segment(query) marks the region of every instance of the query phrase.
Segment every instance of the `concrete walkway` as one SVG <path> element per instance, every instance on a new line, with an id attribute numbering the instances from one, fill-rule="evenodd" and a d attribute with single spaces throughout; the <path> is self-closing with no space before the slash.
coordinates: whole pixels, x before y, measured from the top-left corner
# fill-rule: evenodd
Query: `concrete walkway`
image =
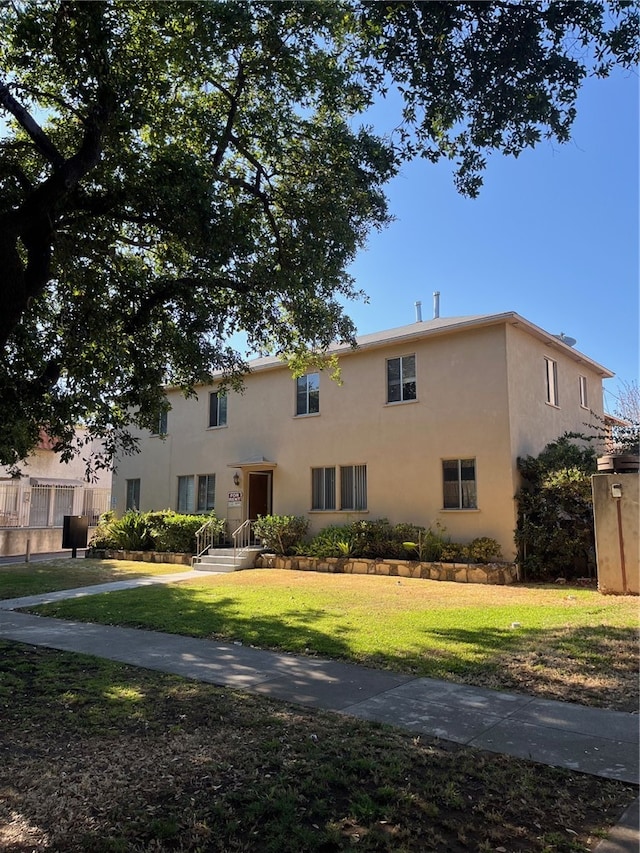
<path id="1" fill-rule="evenodd" d="M 528 696 L 376 670 L 346 663 L 261 650 L 234 643 L 223 643 L 143 630 L 66 621 L 15 612 L 17 608 L 109 591 L 186 579 L 203 575 L 202 571 L 184 571 L 177 574 L 123 581 L 9 600 L 0 601 L 0 638 L 63 650 L 83 653 L 291 702 L 394 725 L 419 734 L 607 778 L 639 784 L 639 717 L 634 714 L 592 708 Z M 599 853 L 624 853 L 638 850 L 638 804 L 637 800 L 617 829 L 619 839 L 612 837 L 597 848 Z"/>

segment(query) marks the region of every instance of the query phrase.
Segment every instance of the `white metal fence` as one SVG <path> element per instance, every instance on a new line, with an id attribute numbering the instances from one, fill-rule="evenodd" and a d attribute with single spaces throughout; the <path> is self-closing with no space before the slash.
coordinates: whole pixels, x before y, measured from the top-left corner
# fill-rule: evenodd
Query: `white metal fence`
<path id="1" fill-rule="evenodd" d="M 96 525 L 100 516 L 110 508 L 110 489 L 59 484 L 29 485 L 18 482 L 0 482 L 0 528 L 33 527 L 42 528 L 63 526 L 64 515 L 88 515 L 90 527 Z"/>

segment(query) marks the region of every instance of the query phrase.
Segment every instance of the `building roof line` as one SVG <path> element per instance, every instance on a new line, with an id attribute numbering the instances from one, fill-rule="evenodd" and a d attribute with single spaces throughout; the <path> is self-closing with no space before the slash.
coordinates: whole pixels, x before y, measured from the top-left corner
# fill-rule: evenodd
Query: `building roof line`
<path id="1" fill-rule="evenodd" d="M 332 344 L 327 350 L 328 355 L 346 356 L 354 354 L 360 351 L 432 337 L 438 337 L 470 329 L 505 324 L 520 328 L 547 344 L 548 346 L 566 354 L 576 361 L 592 368 L 604 378 L 610 378 L 614 376 L 613 372 L 563 341 L 557 336 L 546 331 L 515 312 L 503 312 L 497 314 L 473 315 L 451 318 L 438 318 L 434 320 L 420 321 L 404 326 L 380 332 L 357 336 L 355 348 L 345 344 Z M 250 372 L 255 372 L 286 367 L 286 361 L 273 355 L 249 361 Z"/>

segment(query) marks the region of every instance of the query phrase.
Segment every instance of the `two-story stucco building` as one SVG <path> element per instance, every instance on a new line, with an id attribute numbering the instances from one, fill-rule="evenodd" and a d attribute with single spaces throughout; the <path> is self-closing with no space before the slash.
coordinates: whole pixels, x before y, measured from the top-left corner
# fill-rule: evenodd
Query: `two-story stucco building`
<path id="1" fill-rule="evenodd" d="M 493 315 L 434 319 L 358 338 L 359 348 L 335 347 L 340 360 L 342 384 L 315 370 L 296 380 L 280 359 L 268 358 L 252 361 L 244 393 L 219 393 L 215 383 L 197 389 L 197 399 L 184 399 L 178 390 L 167 389 L 171 409 L 157 436 L 141 435 L 140 454 L 120 460 L 114 484 L 114 501 L 119 514 L 128 508 L 215 512 L 234 529 L 244 520 L 268 513 L 304 515 L 310 520 L 310 531 L 360 518 L 385 518 L 428 526 L 439 522 L 454 540 L 465 542 L 482 535 L 497 538 L 506 559 L 514 556 L 513 532 L 516 524 L 517 456 L 537 453 L 566 431 L 586 432 L 591 411 L 603 416 L 602 379 L 614 374 L 551 334 L 512 312 Z"/>

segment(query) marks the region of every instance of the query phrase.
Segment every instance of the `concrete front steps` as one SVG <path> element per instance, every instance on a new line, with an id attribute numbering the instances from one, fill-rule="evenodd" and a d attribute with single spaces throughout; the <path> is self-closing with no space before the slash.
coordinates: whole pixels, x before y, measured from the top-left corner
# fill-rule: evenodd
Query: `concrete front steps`
<path id="1" fill-rule="evenodd" d="M 197 570 L 220 572 L 228 572 L 255 567 L 257 557 L 263 549 L 259 546 L 236 549 L 234 561 L 234 548 L 211 548 L 208 553 L 197 557 L 193 557 L 192 567 Z"/>

